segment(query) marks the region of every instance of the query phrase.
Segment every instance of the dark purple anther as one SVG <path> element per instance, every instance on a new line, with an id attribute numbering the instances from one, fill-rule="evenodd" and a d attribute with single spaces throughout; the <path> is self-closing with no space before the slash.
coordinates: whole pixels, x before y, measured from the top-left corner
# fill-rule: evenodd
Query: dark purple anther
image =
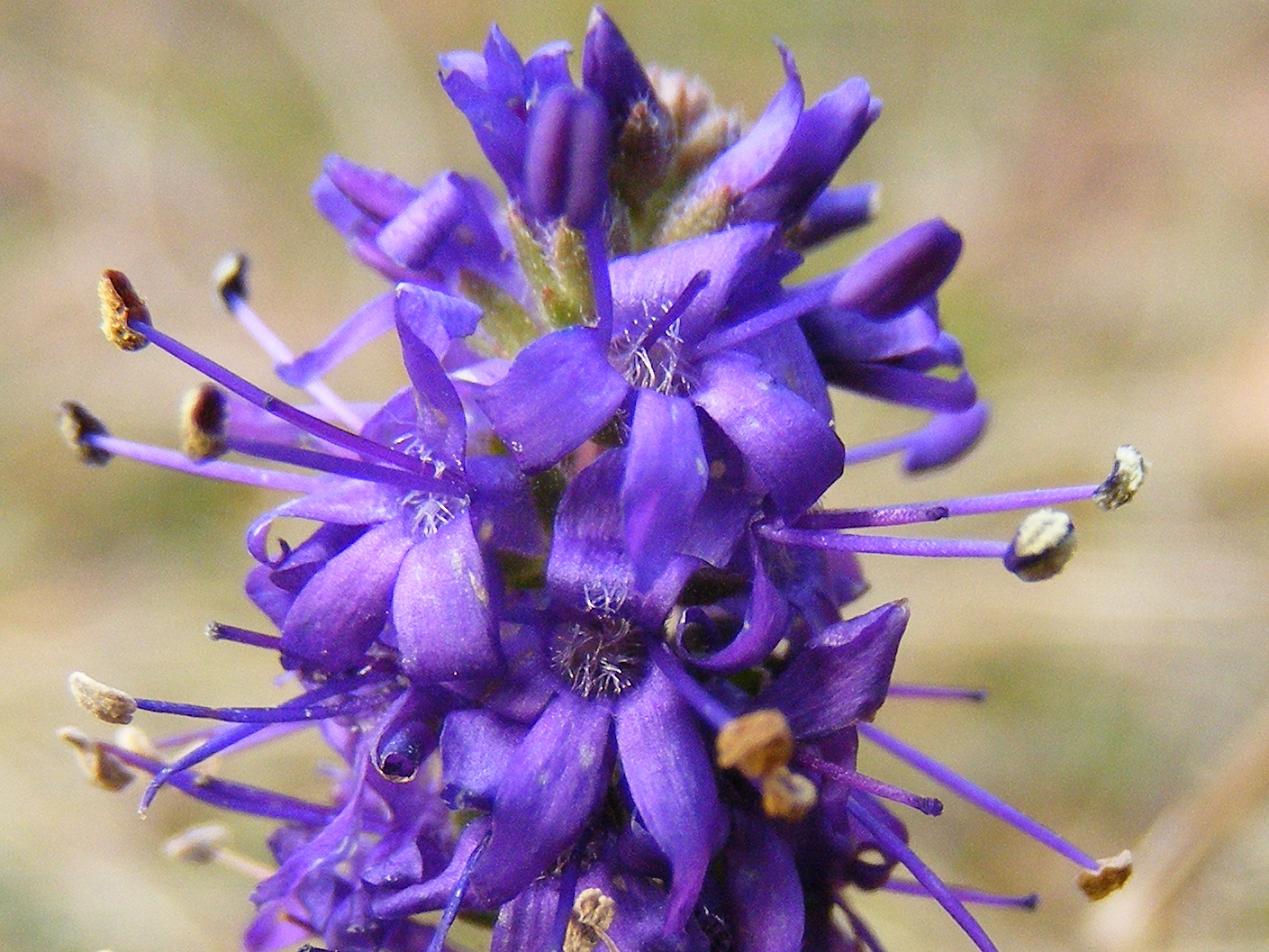
<path id="1" fill-rule="evenodd" d="M 951 272 L 961 252 L 962 236 L 940 219 L 933 219 L 914 226 L 872 251 L 847 269 L 833 290 L 831 300 L 835 306 L 879 318 L 899 314 L 934 293 Z"/>
<path id="2" fill-rule="evenodd" d="M 564 216 L 570 225 L 583 230 L 594 224 L 602 212 L 608 189 L 607 180 L 609 136 L 605 108 L 593 94 L 560 85 L 550 91 L 531 115 L 525 168 L 526 196 L 531 213 L 542 220 Z"/>

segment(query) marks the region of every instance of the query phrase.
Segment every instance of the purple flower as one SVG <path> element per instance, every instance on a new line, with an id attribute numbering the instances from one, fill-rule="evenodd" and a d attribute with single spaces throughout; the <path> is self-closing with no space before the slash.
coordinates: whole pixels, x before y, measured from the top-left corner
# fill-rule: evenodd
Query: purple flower
<path id="1" fill-rule="evenodd" d="M 64 404 L 63 431 L 84 462 L 101 466 L 118 457 L 290 494 L 249 526 L 247 593 L 280 633 L 214 623 L 211 637 L 275 654 L 294 697 L 270 707 L 215 707 L 131 695 L 76 672 L 69 683 L 76 699 L 99 719 L 126 726 L 140 711 L 217 722 L 214 728 L 151 740 L 133 729 L 113 743 L 63 731 L 93 781 L 115 791 L 148 773 L 143 809 L 167 785 L 214 806 L 276 820 L 265 871 L 203 836 L 197 854 L 257 875 L 244 948 L 264 952 L 313 938 L 336 950 L 440 951 L 459 916 L 489 925 L 494 950 L 785 952 L 881 948 L 850 902 L 854 891 L 886 889 L 934 899 L 981 950 L 994 947 L 966 903 L 1031 907 L 1034 896 L 1002 896 L 944 883 L 912 847 L 902 811 L 939 815 L 942 802 L 858 771 L 860 744 L 873 745 L 1080 866 L 1080 887 L 1098 899 L 1127 880 L 1129 858 L 1099 861 L 873 722 L 890 698 L 926 703 L 981 699 L 980 692 L 893 680 L 909 616 L 906 602 L 856 606 L 867 590 L 858 555 L 988 558 L 1027 582 L 1057 574 L 1074 552 L 1074 523 L 1054 506 L 1088 500 L 1117 509 L 1140 489 L 1146 463 L 1126 445 L 1103 482 L 978 497 L 824 510 L 819 500 L 847 467 L 896 454 L 909 472 L 947 464 L 973 448 L 989 421 L 958 344 L 940 325 L 938 294 L 961 253 L 961 235 L 937 218 L 912 226 L 839 271 L 801 282 L 801 251 L 865 223 L 874 213 L 874 186 L 827 187 L 881 108 L 862 79 L 849 80 L 809 105 L 791 53 L 780 47 L 786 80 L 761 117 L 745 131 L 697 80 L 643 66 L 608 15 L 594 11 L 574 84 L 561 43 L 524 59 L 496 28 L 482 52 L 445 55 L 440 82 L 470 124 L 506 193 L 505 203 L 477 181 L 448 171 L 419 187 L 341 158 L 328 159 L 312 195 L 356 257 L 392 283 L 308 352 L 292 353 L 249 304 L 245 258 L 231 256 L 216 271 L 217 288 L 229 311 L 304 402 L 283 401 L 164 330 L 124 275 L 107 270 L 99 286 L 105 334 L 125 351 L 154 345 L 210 378 L 184 402 L 182 452 L 121 440 L 79 404 Z M 338 760 L 326 803 L 206 775 L 205 763 L 316 725 Z M 834 431 L 828 386 L 930 412 L 914 431 L 844 448 Z M 324 375 L 393 330 L 408 385 L 370 405 L 342 400 Z M 877 529 L 1005 510 L 1029 510 L 1011 541 L 884 535 Z M 269 540 L 281 518 L 315 524 L 299 541 Z"/>

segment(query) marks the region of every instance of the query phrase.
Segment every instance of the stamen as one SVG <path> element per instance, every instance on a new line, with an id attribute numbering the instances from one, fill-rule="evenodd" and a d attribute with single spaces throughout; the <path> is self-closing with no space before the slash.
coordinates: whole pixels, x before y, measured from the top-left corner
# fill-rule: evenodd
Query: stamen
<path id="1" fill-rule="evenodd" d="M 57 730 L 57 736 L 74 749 L 77 761 L 85 774 L 96 786 L 111 792 L 117 792 L 126 788 L 135 778 L 121 758 L 114 755 L 105 745 L 93 740 L 76 728 L 65 727 Z"/>
<path id="2" fill-rule="evenodd" d="M 255 312 L 248 302 L 247 275 L 249 259 L 241 253 L 232 253 L 222 258 L 212 273 L 218 294 L 234 318 L 272 360 L 277 365 L 290 365 L 295 359 L 295 355 Z M 314 381 L 306 384 L 303 389 L 347 426 L 356 431 L 362 427 L 364 420 L 325 383 Z"/>
<path id="3" fill-rule="evenodd" d="M 102 721 L 113 724 L 125 725 L 130 723 L 138 707 L 137 701 L 125 692 L 110 687 L 90 677 L 82 672 L 72 672 L 68 679 L 68 686 L 76 701 L 86 710 Z"/>
<path id="4" fill-rule="evenodd" d="M 1010 551 L 1010 544 L 989 540 L 931 539 L 854 535 L 796 529 L 761 527 L 758 531 L 765 537 L 781 544 L 872 554 L 942 558 L 980 558 L 1003 559 Z"/>
<path id="5" fill-rule="evenodd" d="M 228 829 L 221 824 L 207 823 L 192 826 L 169 838 L 162 847 L 165 856 L 171 859 L 196 865 L 216 864 L 242 874 L 255 881 L 264 880 L 275 871 L 227 847 L 230 837 Z"/>
<path id="6" fill-rule="evenodd" d="M 178 716 L 214 720 L 231 723 L 266 724 L 317 721 L 356 713 L 367 708 L 381 705 L 385 701 L 381 691 L 347 698 L 337 703 L 315 704 L 296 707 L 228 707 L 220 708 L 143 698 L 132 699 L 135 710 Z"/>
<path id="7" fill-rule="evenodd" d="M 948 890 L 962 902 L 992 906 L 1022 908 L 1033 910 L 1039 905 L 1039 896 L 1034 893 L 1023 895 L 1004 895 L 961 886 L 949 885 Z M 923 885 L 917 882 L 910 882 L 892 878 L 880 887 L 887 891 L 926 898 L 933 898 Z"/>
<path id="8" fill-rule="evenodd" d="M 126 276 L 122 272 L 108 268 L 102 275 L 98 288 L 98 294 L 101 310 L 102 330 L 107 339 L 124 351 L 136 351 L 146 346 L 148 342 L 146 334 L 136 328 L 149 326 L 151 322 L 149 311 L 144 301 L 137 293 Z"/>
<path id="9" fill-rule="evenodd" d="M 1092 871 L 1099 871 L 1101 864 L 1056 833 L 924 753 L 869 724 L 858 724 L 859 733 L 891 754 L 943 785 L 976 807 L 1010 825 L 1076 864 Z"/>
<path id="10" fill-rule="evenodd" d="M 1041 507 L 1093 500 L 1104 509 L 1114 509 L 1129 502 L 1141 487 L 1147 464 L 1136 449 L 1126 445 L 1118 448 L 1112 472 L 1102 483 L 1051 488 L 885 506 L 812 512 L 805 515 L 796 522 L 799 528 L 842 529 L 913 524 L 937 521 L 947 518 Z"/>
<path id="11" fill-rule="evenodd" d="M 458 914 L 476 866 L 491 836 L 491 831 L 486 833 L 468 857 L 452 892 L 434 931 L 432 939 L 428 946 L 427 952 L 444 952 L 446 937 Z"/>
<path id="12" fill-rule="evenodd" d="M 613 319 L 613 301 L 606 241 L 606 229 L 601 217 L 601 221 L 585 230 L 587 257 L 591 272 L 591 279 L 597 319 L 597 327 L 603 339 L 612 337 Z"/>
<path id="13" fill-rule="evenodd" d="M 711 275 L 708 269 L 696 272 L 668 309 L 654 321 L 639 341 L 639 347 L 646 349 L 652 345 L 677 321 L 709 283 Z"/>
<path id="14" fill-rule="evenodd" d="M 1073 523 L 1069 516 L 1057 510 L 1042 509 L 1028 515 L 1022 522 L 1003 559 L 1006 568 L 1020 579 L 1030 582 L 1046 580 L 1058 574 L 1075 553 L 1076 539 Z"/>
<path id="15" fill-rule="evenodd" d="M 224 640 L 279 651 L 281 650 L 281 639 L 277 636 L 212 621 L 206 628 L 206 634 L 208 638 L 214 641 Z"/>
<path id="16" fill-rule="evenodd" d="M 647 641 L 649 657 L 657 667 L 670 681 L 679 695 L 709 724 L 716 730 L 720 730 L 735 717 L 731 711 L 688 673 L 660 639 L 649 637 Z"/>
<path id="17" fill-rule="evenodd" d="M 451 496 L 464 494 L 456 481 L 449 477 L 429 476 L 417 470 L 409 471 L 318 451 L 248 439 L 229 437 L 224 440 L 227 449 L 246 455 L 365 481 L 403 487 L 412 490 L 425 490 Z"/>
<path id="18" fill-rule="evenodd" d="M 962 700 L 976 702 L 986 701 L 987 691 L 979 689 L 971 689 L 947 686 L 916 684 L 904 684 L 892 682 L 887 693 L 888 698 L 905 698 L 942 700 Z"/>
<path id="19" fill-rule="evenodd" d="M 83 462 L 92 465 L 103 466 L 111 460 L 111 454 L 93 443 L 93 439 L 99 437 L 108 437 L 109 433 L 103 423 L 80 404 L 72 401 L 66 401 L 61 404 L 60 424 L 62 433 L 67 442 L 78 454 Z"/>
<path id="20" fill-rule="evenodd" d="M 801 821 L 816 804 L 818 795 L 815 786 L 808 778 L 781 766 L 767 774 L 761 781 L 762 804 L 765 813 L 771 817 L 793 822 Z"/>
<path id="21" fill-rule="evenodd" d="M 227 413 L 227 403 L 224 393 L 213 384 L 205 384 L 188 392 L 181 406 L 181 427 L 182 449 L 186 456 L 197 461 L 209 460 L 221 455 L 226 451 L 225 428 Z"/>
<path id="22" fill-rule="evenodd" d="M 997 952 L 997 948 L 980 925 L 968 911 L 961 901 L 923 861 L 890 828 L 884 819 L 884 811 L 865 795 L 848 798 L 848 809 L 872 835 L 883 852 L 892 859 L 903 864 L 934 899 L 942 906 L 982 952 Z"/>
<path id="23" fill-rule="evenodd" d="M 846 768 L 820 757 L 808 750 L 802 750 L 798 755 L 799 763 L 849 787 L 897 802 L 930 816 L 939 816 L 943 811 L 943 803 L 936 798 L 920 796 L 898 787 Z"/>
<path id="24" fill-rule="evenodd" d="M 784 715 L 778 709 L 766 708 L 741 715 L 727 722 L 719 731 L 716 738 L 716 762 L 721 769 L 737 769 L 750 780 L 760 780 L 777 769 L 787 767 L 794 753 L 795 743 L 793 733 Z"/>
<path id="25" fill-rule="evenodd" d="M 1133 869 L 1133 861 L 1131 851 L 1125 850 L 1115 857 L 1100 860 L 1096 872 L 1082 871 L 1077 878 L 1077 884 L 1091 901 L 1097 901 L 1102 899 L 1121 888 L 1131 876 Z"/>
<path id="26" fill-rule="evenodd" d="M 1094 492 L 1094 498 L 1103 509 L 1110 510 L 1117 508 L 1131 501 L 1142 486 L 1149 464 L 1134 446 L 1126 444 L 1117 448 L 1112 470 L 1106 479 Z"/>
<path id="27" fill-rule="evenodd" d="M 725 327 L 712 331 L 692 348 L 691 358 L 698 359 L 735 347 L 782 324 L 794 321 L 823 304 L 836 276 L 829 275 L 808 282 L 789 293 L 777 305 L 765 307 L 751 314 L 740 315 Z"/>
<path id="28" fill-rule="evenodd" d="M 156 329 L 150 324 L 148 311 L 135 322 L 145 327 L 145 339 L 245 400 L 290 423 L 312 436 L 360 455 L 369 456 L 409 470 L 417 470 L 418 461 L 380 444 L 342 429 L 279 399 L 234 373 L 222 365 L 200 354 L 171 336 Z M 134 320 L 131 314 L 125 314 L 124 321 Z"/>
<path id="29" fill-rule="evenodd" d="M 206 478 L 286 492 L 306 494 L 321 488 L 321 482 L 312 476 L 263 469 L 220 461 L 201 463 L 194 462 L 180 452 L 110 436 L 103 426 L 99 432 L 89 429 L 82 430 L 78 437 L 82 442 L 75 446 L 86 461 L 103 464 L 115 456 L 121 456 L 146 464 Z M 64 416 L 63 432 L 67 427 Z"/>

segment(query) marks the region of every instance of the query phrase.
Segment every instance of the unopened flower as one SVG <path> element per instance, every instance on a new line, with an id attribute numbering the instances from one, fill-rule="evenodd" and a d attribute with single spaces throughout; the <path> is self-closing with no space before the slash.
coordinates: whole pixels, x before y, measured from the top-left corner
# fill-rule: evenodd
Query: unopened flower
<path id="1" fill-rule="evenodd" d="M 64 731 L 93 782 L 113 791 L 148 773 L 143 809 L 166 785 L 218 807 L 277 820 L 269 869 L 232 859 L 218 830 L 203 827 L 170 844 L 173 855 L 224 863 L 256 879 L 244 948 L 264 952 L 311 939 L 338 950 L 441 950 L 458 916 L 491 922 L 494 950 L 744 952 L 879 948 L 851 902 L 852 890 L 890 889 L 934 898 L 982 950 L 994 947 L 965 904 L 1034 906 L 1034 896 L 998 896 L 945 884 L 910 844 L 902 810 L 939 815 L 942 802 L 859 772 L 858 747 L 870 743 L 1074 862 L 1087 895 L 1098 899 L 1128 879 L 1130 857 L 1099 861 L 872 722 L 887 699 L 981 699 L 977 692 L 891 680 L 910 614 L 906 602 L 853 606 L 866 590 L 856 554 L 989 558 L 1028 582 L 1056 575 L 1073 553 L 1073 521 L 1054 506 L 1093 501 L 1110 510 L 1132 499 L 1146 471 L 1139 452 L 1120 446 L 1108 478 L 1085 485 L 915 503 L 823 509 L 819 499 L 848 466 L 895 454 L 910 472 L 950 463 L 976 444 L 988 420 L 957 341 L 941 327 L 937 296 L 961 253 L 961 235 L 938 218 L 912 226 L 834 274 L 799 281 L 800 252 L 867 222 L 876 207 L 875 185 L 828 186 L 881 109 L 865 81 L 852 78 L 809 105 L 792 53 L 780 47 L 784 85 L 747 130 L 695 78 L 644 67 L 605 12 L 594 11 L 575 84 L 562 43 L 523 58 L 495 27 L 482 51 L 443 56 L 440 82 L 470 124 L 507 197 L 452 171 L 419 186 L 337 156 L 326 161 L 313 200 L 358 258 L 392 283 L 310 351 L 294 354 L 252 308 L 242 254 L 218 265 L 214 281 L 226 308 L 303 398 L 288 402 L 184 344 L 120 272 L 107 271 L 99 288 L 106 335 L 125 351 L 153 345 L 209 378 L 183 405 L 181 452 L 123 440 L 77 403 L 64 404 L 63 432 L 84 461 L 101 465 L 120 457 L 291 495 L 249 526 L 247 594 L 279 633 L 213 622 L 209 636 L 275 654 L 296 696 L 273 707 L 218 707 L 137 696 L 75 673 L 70 688 L 83 707 L 112 724 L 154 713 L 216 722 L 194 735 L 100 741 Z M 340 759 L 327 800 L 317 803 L 211 775 L 210 760 L 314 727 Z M 828 385 L 930 412 L 914 431 L 847 449 L 834 432 Z M 323 375 L 389 332 L 399 345 L 407 386 L 366 405 L 341 399 Z M 884 535 L 873 530 L 990 512 L 1027 510 L 1012 541 Z M 296 543 L 269 538 L 282 517 L 316 524 Z"/>

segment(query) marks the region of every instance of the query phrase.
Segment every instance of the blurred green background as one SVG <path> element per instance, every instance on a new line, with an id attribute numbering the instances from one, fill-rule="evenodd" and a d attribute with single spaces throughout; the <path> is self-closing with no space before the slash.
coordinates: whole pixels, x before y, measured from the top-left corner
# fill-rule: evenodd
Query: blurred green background
<path id="1" fill-rule="evenodd" d="M 810 264 L 824 269 L 920 218 L 942 214 L 966 234 L 966 253 L 945 295 L 945 319 L 964 342 L 996 420 L 979 453 L 959 467 L 899 486 L 892 460 L 852 470 L 833 493 L 856 504 L 1101 479 L 1118 442 L 1133 440 L 1155 464 L 1144 496 L 1120 513 L 1076 509 L 1082 552 L 1058 580 L 1026 587 L 992 564 L 870 560 L 869 605 L 908 595 L 914 612 L 897 676 L 972 684 L 992 691 L 988 705 L 955 707 L 894 702 L 880 720 L 1103 856 L 1136 846 L 1139 874 L 1125 892 L 1091 911 L 1065 862 L 960 804 L 910 826 L 927 859 L 949 879 L 1043 896 L 1035 914 L 984 910 L 982 918 L 1006 950 L 1247 950 L 1269 948 L 1269 809 L 1265 809 L 1269 403 L 1269 7 L 1264 2 L 842 2 L 613 2 L 608 8 L 645 59 L 695 70 L 752 118 L 781 80 L 772 35 L 793 46 L 812 96 L 854 73 L 868 77 L 887 110 L 848 165 L 846 180 L 881 179 L 885 202 L 878 223 Z M 137 693 L 217 703 L 270 701 L 272 666 L 249 649 L 203 639 L 206 621 L 256 622 L 238 587 L 248 561 L 239 534 L 264 497 L 117 462 L 103 471 L 80 468 L 57 436 L 55 408 L 64 397 L 84 401 L 121 435 L 171 444 L 176 401 L 194 377 L 153 350 L 130 358 L 108 347 L 96 329 L 95 277 L 104 265 L 128 271 L 162 323 L 258 380 L 269 366 L 216 307 L 207 280 L 212 262 L 231 248 L 253 255 L 254 303 L 288 341 L 304 348 L 379 287 L 310 209 L 306 187 L 330 150 L 420 180 L 445 166 L 487 173 L 465 125 L 434 81 L 436 53 L 479 44 L 493 19 L 525 50 L 561 36 L 580 44 L 588 10 L 584 2 L 230 2 L 3 0 L 0 4 L 0 298 L 3 302 L 0 656 L 8 673 L 0 707 L 0 950 L 230 951 L 248 914 L 247 885 L 223 870 L 180 867 L 160 855 L 164 837 L 212 812 L 166 793 L 144 823 L 134 813 L 135 789 L 114 798 L 87 786 L 52 733 L 63 722 L 94 730 L 64 691 L 65 674 L 78 667 Z M 860 903 L 895 951 L 968 947 L 938 910 L 918 899 L 883 895 Z M 303 744 L 233 765 L 237 777 L 284 776 L 297 793 L 322 787 Z M 333 381 L 351 396 L 383 396 L 401 377 L 386 346 L 346 367 Z M 839 426 L 848 443 L 910 424 L 911 416 L 843 399 Z M 972 520 L 949 531 L 1008 537 L 1013 518 Z M 239 848 L 259 857 L 265 824 L 235 822 Z M 864 767 L 927 792 L 929 785 L 874 757 Z"/>

